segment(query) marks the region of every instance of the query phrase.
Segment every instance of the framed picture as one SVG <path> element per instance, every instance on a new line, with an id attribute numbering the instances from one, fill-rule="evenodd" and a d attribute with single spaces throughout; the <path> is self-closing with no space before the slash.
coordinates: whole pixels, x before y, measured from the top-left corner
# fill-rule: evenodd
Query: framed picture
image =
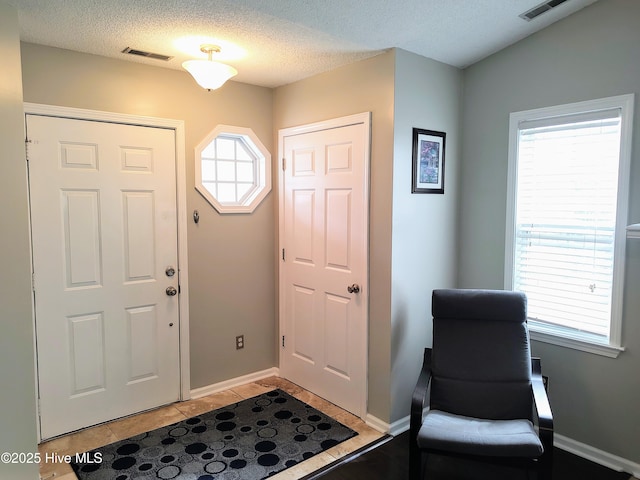
<path id="1" fill-rule="evenodd" d="M 416 128 L 413 128 L 413 148 L 412 171 L 412 193 L 427 193 L 444 194 L 445 149 L 445 143 L 446 133 Z"/>

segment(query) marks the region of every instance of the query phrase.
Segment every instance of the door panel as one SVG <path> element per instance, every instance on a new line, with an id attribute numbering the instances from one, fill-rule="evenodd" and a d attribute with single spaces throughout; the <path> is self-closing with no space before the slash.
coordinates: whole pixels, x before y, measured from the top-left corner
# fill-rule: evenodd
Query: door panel
<path id="1" fill-rule="evenodd" d="M 330 190 L 326 192 L 326 206 L 327 212 L 325 224 L 325 233 L 324 237 L 326 253 L 325 257 L 326 261 L 326 267 L 341 270 L 348 272 L 351 270 L 350 265 L 350 240 L 352 235 L 351 228 L 352 223 L 351 190 Z"/>
<path id="2" fill-rule="evenodd" d="M 292 199 L 290 207 L 293 211 L 293 217 L 297 219 L 296 223 L 290 227 L 293 229 L 293 242 L 291 246 L 292 253 L 294 256 L 294 262 L 301 263 L 314 264 L 313 256 L 315 221 L 314 215 L 315 211 L 315 191 L 311 190 L 296 190 L 292 192 Z"/>
<path id="3" fill-rule="evenodd" d="M 99 192 L 88 190 L 63 191 L 61 193 L 62 198 L 64 246 L 63 254 L 66 271 L 66 289 L 83 288 L 90 286 L 100 286 L 102 282 L 102 269 L 100 240 L 101 236 L 101 223 L 99 217 Z"/>
<path id="4" fill-rule="evenodd" d="M 369 121 L 322 128 L 301 133 L 285 131 L 281 133 L 281 146 L 286 165 L 281 184 L 281 237 L 285 255 L 281 263 L 281 331 L 284 341 L 281 368 L 283 376 L 359 416 L 364 416 L 366 407 L 367 311 L 366 299 L 368 246 L 366 229 L 368 212 L 367 177 Z M 350 292 L 346 289 L 353 284 L 359 284 L 360 292 Z"/>
<path id="5" fill-rule="evenodd" d="M 350 299 L 343 297 L 329 294 L 325 294 L 325 324 L 327 331 L 332 332 L 330 336 L 325 337 L 326 368 L 336 375 L 342 376 L 347 380 L 350 376 L 349 359 L 349 344 L 354 340 L 349 337 L 349 307 Z"/>
<path id="6" fill-rule="evenodd" d="M 314 322 L 314 309 L 316 293 L 313 289 L 306 288 L 298 285 L 293 285 L 292 305 L 293 315 L 292 321 L 293 347 L 293 355 L 302 361 L 314 364 L 316 356 Z"/>
<path id="7" fill-rule="evenodd" d="M 105 390 L 105 373 L 106 367 L 104 345 L 104 327 L 103 316 L 100 312 L 95 314 L 67 317 L 68 326 L 72 376 L 72 383 L 70 397 Z"/>
<path id="8" fill-rule="evenodd" d="M 126 309 L 127 318 L 128 336 L 127 349 L 129 356 L 129 373 L 128 384 L 138 382 L 156 379 L 159 375 L 158 366 L 158 346 L 156 341 L 158 321 L 157 316 L 157 310 L 155 305 L 144 306 Z"/>
<path id="9" fill-rule="evenodd" d="M 177 229 L 174 131 L 167 129 L 44 116 L 29 114 L 27 120 L 34 272 L 38 372 L 42 439 L 47 438 L 178 400 L 180 386 L 178 297 L 168 296 L 165 291 L 170 286 L 178 287 L 176 278 L 169 278 L 163 273 L 167 266 L 177 267 Z"/>
<path id="10" fill-rule="evenodd" d="M 124 237 L 125 282 L 153 281 L 157 268 L 155 264 L 156 254 L 154 219 L 154 199 L 153 192 L 135 191 L 122 192 Z"/>

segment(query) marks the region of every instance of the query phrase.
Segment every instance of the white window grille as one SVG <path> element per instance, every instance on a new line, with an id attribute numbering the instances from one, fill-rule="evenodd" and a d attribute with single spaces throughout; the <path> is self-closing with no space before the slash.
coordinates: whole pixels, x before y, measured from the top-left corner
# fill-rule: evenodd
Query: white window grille
<path id="1" fill-rule="evenodd" d="M 221 213 L 251 213 L 271 190 L 271 158 L 269 153 L 251 129 L 222 125 L 218 125 L 196 148 L 196 189 Z"/>

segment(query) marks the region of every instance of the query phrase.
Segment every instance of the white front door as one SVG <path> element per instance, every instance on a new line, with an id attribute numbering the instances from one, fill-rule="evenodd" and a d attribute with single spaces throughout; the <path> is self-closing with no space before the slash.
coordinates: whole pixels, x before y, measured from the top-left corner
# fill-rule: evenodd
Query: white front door
<path id="1" fill-rule="evenodd" d="M 48 438 L 178 400 L 180 395 L 179 312 L 178 292 L 175 135 L 174 130 L 28 114 L 27 124 L 34 274 L 37 356 L 42 439 Z"/>
<path id="2" fill-rule="evenodd" d="M 368 207 L 369 113 L 308 126 L 282 130 L 279 135 L 284 167 L 281 177 L 281 287 L 280 291 L 282 348 L 280 368 L 284 377 L 361 417 L 366 414 L 366 397 L 368 313 Z"/>

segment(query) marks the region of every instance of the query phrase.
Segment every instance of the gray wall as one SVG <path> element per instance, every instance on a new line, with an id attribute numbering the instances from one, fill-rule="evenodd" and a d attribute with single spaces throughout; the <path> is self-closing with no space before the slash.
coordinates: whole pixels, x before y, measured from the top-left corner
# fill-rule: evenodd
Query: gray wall
<path id="1" fill-rule="evenodd" d="M 396 53 L 394 99 L 393 213 L 392 222 L 392 266 L 391 373 L 392 423 L 408 415 L 412 393 L 420 370 L 423 348 L 431 345 L 431 293 L 434 288 L 455 287 L 457 244 L 456 222 L 459 192 L 459 166 L 461 158 L 461 116 L 462 70 L 398 49 Z M 412 146 L 413 127 L 446 132 L 445 169 L 445 194 L 411 194 Z"/>
<path id="2" fill-rule="evenodd" d="M 273 153 L 272 89 L 228 81 L 220 90 L 208 92 L 197 85 L 188 73 L 32 44 L 23 44 L 22 51 L 24 100 L 29 102 L 184 120 L 185 124 L 187 191 L 187 210 L 189 215 L 196 208 L 200 213 L 200 222 L 196 225 L 189 217 L 188 230 L 191 388 L 205 386 L 272 367 L 276 364 L 275 347 L 276 324 L 275 315 L 275 237 L 274 210 L 277 197 L 272 191 L 252 214 L 220 215 L 194 188 L 194 148 L 218 123 L 252 128 L 267 149 Z M 245 349 L 235 350 L 235 335 L 245 334 Z"/>
<path id="3" fill-rule="evenodd" d="M 640 74 L 640 2 L 633 0 L 600 0 L 600 1 L 467 69 L 465 75 L 462 182 L 461 188 L 459 285 L 465 287 L 503 288 L 507 173 L 508 124 L 510 112 L 629 93 L 636 94 L 629 223 L 640 223 Z M 628 240 L 627 247 L 623 340 L 626 350 L 616 360 L 539 342 L 533 344 L 534 354 L 542 357 L 543 370 L 550 378 L 550 393 L 557 433 L 640 464 L 640 445 L 638 434 L 640 427 L 640 300 L 640 241 Z"/>
<path id="4" fill-rule="evenodd" d="M 2 170 L 0 177 L 0 188 L 2 203 L 0 211 L 0 224 L 2 228 L 2 247 L 0 251 L 0 263 L 3 267 L 0 285 L 0 322 L 2 329 L 0 336 L 0 377 L 2 381 L 0 392 L 0 452 L 37 452 L 34 357 L 32 311 L 26 161 L 24 151 L 24 130 L 18 21 L 17 10 L 0 2 L 0 58 L 4 59 L 0 79 L 0 163 Z M 38 464 L 10 464 L 0 463 L 0 477 L 18 480 L 38 478 Z"/>

